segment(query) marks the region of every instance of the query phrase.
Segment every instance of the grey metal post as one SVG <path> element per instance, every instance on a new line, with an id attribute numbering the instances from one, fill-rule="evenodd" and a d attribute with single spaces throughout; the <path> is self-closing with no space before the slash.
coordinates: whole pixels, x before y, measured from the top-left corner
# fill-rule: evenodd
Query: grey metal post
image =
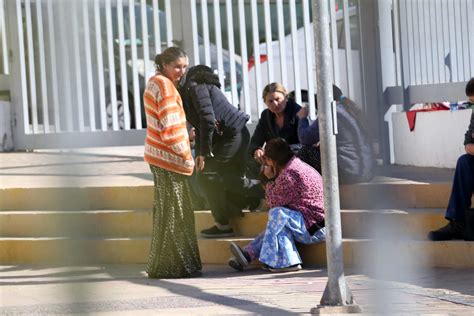
<path id="1" fill-rule="evenodd" d="M 172 18 L 173 40 L 174 44 L 180 47 L 185 50 L 189 58 L 190 65 L 196 65 L 195 53 L 195 49 L 193 39 L 192 25 L 191 6 L 191 1 L 171 1 L 171 8 L 173 19 Z"/>
<path id="2" fill-rule="evenodd" d="M 329 0 L 315 0 L 313 4 L 313 15 L 316 50 L 317 79 L 318 109 L 318 117 L 321 140 L 321 155 L 324 190 L 324 202 L 326 213 L 326 245 L 328 276 L 328 281 L 321 302 L 321 307 L 328 306 L 341 306 L 354 303 L 352 294 L 346 283 L 344 274 L 339 194 L 336 147 L 336 123 L 335 106 L 332 102 L 333 98 L 332 89 L 333 78 L 332 69 L 332 59 L 330 43 L 330 29 Z M 318 313 L 317 307 L 312 312 Z"/>
<path id="3" fill-rule="evenodd" d="M 7 38 L 8 40 L 10 69 L 10 93 L 11 109 L 13 138 L 13 147 L 17 148 L 19 140 L 18 136 L 25 133 L 25 127 L 28 125 L 25 123 L 27 112 L 24 105 L 26 97 L 22 92 L 26 89 L 26 80 L 22 76 L 20 54 L 19 40 L 20 36 L 18 26 L 18 19 L 17 12 L 18 6 L 16 2 L 10 1 L 5 1 L 6 9 L 5 14 L 7 25 L 8 34 Z"/>

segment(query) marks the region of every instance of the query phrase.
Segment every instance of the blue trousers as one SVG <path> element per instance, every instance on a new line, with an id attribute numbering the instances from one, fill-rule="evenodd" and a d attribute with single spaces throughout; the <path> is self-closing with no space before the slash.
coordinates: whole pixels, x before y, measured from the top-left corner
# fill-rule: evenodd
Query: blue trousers
<path id="1" fill-rule="evenodd" d="M 457 222 L 465 222 L 465 211 L 471 207 L 471 198 L 474 191 L 474 155 L 465 154 L 460 156 L 457 162 L 451 193 L 445 217 L 449 220 L 453 220 Z"/>
<path id="2" fill-rule="evenodd" d="M 259 261 L 268 265 L 274 268 L 283 268 L 302 263 L 294 241 L 305 244 L 310 244 L 325 240 L 326 228 L 324 227 L 317 231 L 311 236 L 306 228 L 303 217 L 301 213 L 284 207 L 275 207 L 270 210 L 266 230 L 245 247 L 252 260 L 259 259 Z"/>

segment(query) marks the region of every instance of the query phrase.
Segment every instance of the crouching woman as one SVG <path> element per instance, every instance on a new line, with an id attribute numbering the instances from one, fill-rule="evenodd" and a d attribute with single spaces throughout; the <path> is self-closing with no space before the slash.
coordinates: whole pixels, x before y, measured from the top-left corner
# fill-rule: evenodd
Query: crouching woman
<path id="1" fill-rule="evenodd" d="M 294 242 L 309 244 L 325 240 L 326 230 L 324 226 L 324 214 L 322 177 L 316 170 L 296 157 L 287 142 L 281 138 L 276 138 L 267 142 L 264 151 L 263 177 L 269 180 L 265 185 L 266 200 L 270 208 L 268 222 L 265 230 L 251 242 L 242 249 L 236 243 L 231 243 L 230 248 L 233 255 L 229 260 L 229 265 L 233 268 L 240 271 L 252 261 L 258 259 L 263 264 L 263 269 L 273 272 L 280 272 L 295 271 L 301 269 L 301 259 Z"/>

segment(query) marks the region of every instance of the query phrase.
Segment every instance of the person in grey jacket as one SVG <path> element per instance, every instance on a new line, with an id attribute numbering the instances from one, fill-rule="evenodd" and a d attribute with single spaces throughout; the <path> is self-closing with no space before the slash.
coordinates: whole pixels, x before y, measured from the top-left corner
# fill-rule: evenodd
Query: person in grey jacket
<path id="1" fill-rule="evenodd" d="M 367 134 L 364 129 L 361 116 L 358 112 L 357 105 L 342 94 L 341 90 L 337 86 L 333 85 L 333 99 L 337 101 L 336 110 L 338 129 L 338 133 L 336 137 L 336 143 L 339 183 L 353 183 L 366 182 L 371 180 L 373 176 L 373 169 L 375 162 L 373 151 L 369 142 Z M 299 117 L 298 132 L 298 136 L 303 147 L 301 154 L 305 160 L 317 170 L 321 173 L 321 167 L 319 145 L 320 137 L 318 119 L 311 123 L 308 121 L 308 108 L 302 108 L 297 115 Z M 305 156 L 309 154 L 312 155 L 312 160 Z M 306 148 L 308 154 L 304 154 Z"/>
<path id="2" fill-rule="evenodd" d="M 428 237 L 430 240 L 437 241 L 456 239 L 466 239 L 473 240 L 474 238 L 472 230 L 474 230 L 474 216 L 473 211 L 469 211 L 471 204 L 471 199 L 474 192 L 474 112 L 472 113 L 468 129 L 465 134 L 464 144 L 466 153 L 459 157 L 456 167 L 452 186 L 452 190 L 445 215 L 445 218 L 449 221 L 448 224 L 437 230 L 429 232 Z M 466 95 L 469 99 L 468 103 L 474 104 L 474 78 L 471 78 L 468 82 L 465 89 Z M 466 224 L 467 222 L 471 223 L 468 230 Z M 470 216 L 468 219 L 468 213 Z"/>
<path id="3" fill-rule="evenodd" d="M 195 167 L 198 174 L 199 181 L 208 200 L 216 224 L 208 229 L 201 231 L 201 235 L 208 238 L 233 236 L 234 232 L 228 219 L 240 215 L 245 200 L 244 183 L 244 176 L 250 135 L 246 126 L 249 116 L 232 105 L 220 89 L 219 77 L 208 66 L 198 65 L 190 68 L 179 84 L 179 90 L 188 122 L 195 128 L 196 135 L 195 142 Z"/>

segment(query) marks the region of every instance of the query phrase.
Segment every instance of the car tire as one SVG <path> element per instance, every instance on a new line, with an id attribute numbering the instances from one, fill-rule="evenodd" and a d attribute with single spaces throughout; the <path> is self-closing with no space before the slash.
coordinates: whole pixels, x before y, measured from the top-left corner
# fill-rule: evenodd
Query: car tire
<path id="1" fill-rule="evenodd" d="M 134 130 L 135 126 L 133 97 L 129 92 L 128 97 L 128 109 L 124 108 L 124 104 L 122 96 L 122 90 L 119 85 L 116 90 L 116 95 L 117 111 L 119 130 L 124 130 L 126 125 L 125 122 L 125 110 L 128 111 L 129 127 Z M 112 102 L 110 99 L 106 103 L 106 108 L 107 126 L 108 130 L 113 130 Z"/>

